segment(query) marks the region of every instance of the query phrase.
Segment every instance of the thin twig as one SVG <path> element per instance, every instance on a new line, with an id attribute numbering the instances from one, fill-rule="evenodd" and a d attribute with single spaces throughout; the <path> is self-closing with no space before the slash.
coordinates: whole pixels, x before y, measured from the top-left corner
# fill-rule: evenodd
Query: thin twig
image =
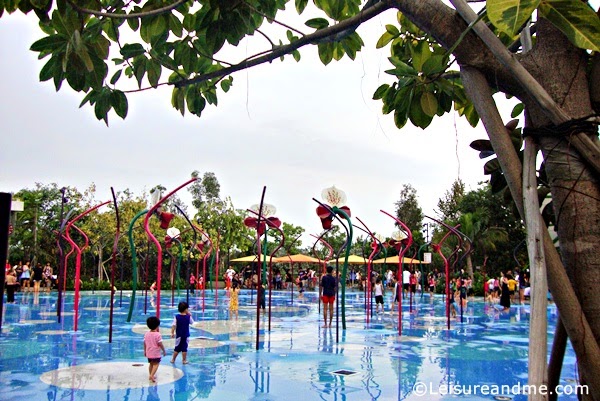
<path id="1" fill-rule="evenodd" d="M 273 48 L 277 47 L 276 46 L 272 40 L 264 33 L 261 30 L 257 29 L 256 31 L 264 37 L 269 41 L 272 47 Z"/>
<path id="2" fill-rule="evenodd" d="M 66 0 L 69 5 L 77 11 L 81 13 L 102 17 L 114 18 L 119 19 L 130 19 L 146 17 L 162 14 L 170 11 L 174 9 L 190 0 L 178 0 L 171 5 L 167 6 L 157 9 L 139 13 L 122 14 L 114 13 L 103 12 L 87 9 L 79 6 L 72 0 Z"/>
<path id="3" fill-rule="evenodd" d="M 392 7 L 393 0 L 383 0 L 375 5 L 335 25 L 326 28 L 320 29 L 311 34 L 304 36 L 293 42 L 287 45 L 278 46 L 271 50 L 258 53 L 263 55 L 259 57 L 256 55 L 250 57 L 245 61 L 240 62 L 230 67 L 204 74 L 201 74 L 193 78 L 172 83 L 176 87 L 182 87 L 211 79 L 217 77 L 228 75 L 232 73 L 272 61 L 282 56 L 289 54 L 302 47 L 309 44 L 313 44 L 321 39 L 333 36 L 359 23 L 365 22 L 380 14 L 384 11 Z"/>
<path id="4" fill-rule="evenodd" d="M 270 17 L 264 13 L 256 9 L 256 8 L 246 1 L 244 1 L 244 4 L 254 12 L 262 16 L 268 20 L 273 22 L 288 29 L 297 33 L 303 36 L 307 36 L 304 33 L 286 24 L 276 20 L 275 19 Z"/>

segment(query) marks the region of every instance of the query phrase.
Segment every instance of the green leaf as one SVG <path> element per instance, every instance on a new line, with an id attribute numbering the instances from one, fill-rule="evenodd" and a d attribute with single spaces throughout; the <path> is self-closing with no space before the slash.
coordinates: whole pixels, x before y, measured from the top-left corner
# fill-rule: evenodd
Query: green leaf
<path id="1" fill-rule="evenodd" d="M 432 52 L 430 51 L 428 42 L 423 40 L 418 42 L 416 46 L 414 46 L 411 50 L 413 62 L 413 66 L 416 70 L 421 71 L 424 64 L 432 55 Z"/>
<path id="2" fill-rule="evenodd" d="M 295 60 L 295 61 L 299 62 L 301 58 L 301 55 L 299 51 L 298 50 L 294 50 L 292 53 L 292 55 Z"/>
<path id="3" fill-rule="evenodd" d="M 232 84 L 232 78 L 230 77 L 229 79 L 225 79 L 221 81 L 220 86 L 221 84 L 221 88 L 224 92 L 228 92 Z"/>
<path id="4" fill-rule="evenodd" d="M 414 101 L 410 105 L 409 111 L 408 115 L 410 120 L 414 125 L 423 129 L 427 128 L 430 124 L 433 118 L 434 117 L 425 113 L 422 108 L 420 102 Z"/>
<path id="5" fill-rule="evenodd" d="M 121 75 L 123 70 L 121 69 L 120 69 L 116 71 L 110 80 L 110 83 L 113 85 L 118 81 Z"/>
<path id="6" fill-rule="evenodd" d="M 41 52 L 45 51 L 48 52 L 52 52 L 61 48 L 62 47 L 66 46 L 67 40 L 64 36 L 59 35 L 51 35 L 43 38 L 35 42 L 31 45 L 30 50 L 36 52 Z"/>
<path id="7" fill-rule="evenodd" d="M 191 87 L 187 89 L 186 97 L 186 101 L 188 109 L 191 113 L 197 116 L 200 116 L 202 112 L 206 105 L 206 101 L 200 92 L 195 87 Z"/>
<path id="8" fill-rule="evenodd" d="M 298 13 L 298 14 L 302 14 L 308 3 L 308 0 L 295 0 L 295 6 Z"/>
<path id="9" fill-rule="evenodd" d="M 334 48 L 334 44 L 330 42 L 325 42 L 327 43 L 319 43 L 318 46 L 318 51 L 320 59 L 324 65 L 328 64 L 332 61 Z"/>
<path id="10" fill-rule="evenodd" d="M 427 115 L 432 117 L 437 114 L 438 107 L 438 103 L 436 97 L 432 93 L 428 92 L 423 92 L 420 99 L 420 104 L 423 111 Z"/>
<path id="11" fill-rule="evenodd" d="M 116 90 L 110 94 L 110 100 L 112 107 L 115 111 L 117 115 L 123 119 L 127 116 L 128 108 L 128 103 L 126 95 L 122 91 Z"/>
<path id="12" fill-rule="evenodd" d="M 388 84 L 384 84 L 380 86 L 379 87 L 375 92 L 373 96 L 373 100 L 377 100 L 382 99 L 390 87 Z"/>
<path id="13" fill-rule="evenodd" d="M 159 15 L 155 17 L 154 18 L 150 25 L 150 32 L 151 38 L 157 37 L 162 35 L 167 31 L 168 27 L 168 23 L 165 15 Z"/>
<path id="14" fill-rule="evenodd" d="M 386 31 L 379 39 L 376 44 L 376 47 L 377 49 L 385 47 L 387 44 L 395 38 L 394 35 L 393 35 Z"/>
<path id="15" fill-rule="evenodd" d="M 138 87 L 142 88 L 141 87 L 143 78 L 145 76 L 147 68 L 147 61 L 148 61 L 145 56 L 141 55 L 134 58 L 133 63 L 133 71 L 135 76 L 138 83 Z"/>
<path id="16" fill-rule="evenodd" d="M 497 158 L 494 158 L 490 160 L 484 165 L 484 174 L 488 175 L 494 173 L 492 172 L 498 171 L 501 169 L 500 164 Z"/>
<path id="17" fill-rule="evenodd" d="M 181 88 L 174 88 L 172 94 L 172 98 L 171 100 L 173 107 L 180 112 L 183 117 L 185 114 L 185 90 Z"/>
<path id="18" fill-rule="evenodd" d="M 134 44 L 126 44 L 121 48 L 120 52 L 124 59 L 128 59 L 140 55 L 144 54 L 146 52 L 144 48 L 141 44 L 137 43 L 132 43 Z"/>
<path id="19" fill-rule="evenodd" d="M 596 13 L 584 2 L 573 0 L 543 0 L 540 5 L 539 10 L 545 18 L 546 18 L 566 35 L 572 43 L 581 48 L 596 51 L 600 51 L 600 19 Z"/>
<path id="20" fill-rule="evenodd" d="M 139 28 L 140 22 L 139 18 L 129 18 L 128 17 L 127 22 L 132 31 L 137 31 Z"/>
<path id="21" fill-rule="evenodd" d="M 94 107 L 95 115 L 98 120 L 104 120 L 108 126 L 108 117 L 107 115 L 112 106 L 110 102 L 110 94 L 105 93 L 101 93 L 98 97 Z"/>
<path id="22" fill-rule="evenodd" d="M 146 66 L 147 71 L 148 80 L 151 86 L 155 88 L 157 87 L 161 75 L 162 67 L 159 62 L 153 59 L 149 59 Z"/>
<path id="23" fill-rule="evenodd" d="M 314 18 L 305 22 L 305 25 L 312 28 L 317 29 L 321 29 L 325 28 L 329 26 L 329 22 L 326 19 L 322 18 Z"/>
<path id="24" fill-rule="evenodd" d="M 407 110 L 400 110 L 396 109 L 394 112 L 394 122 L 397 128 L 401 128 L 405 126 L 408 120 L 408 115 Z"/>
<path id="25" fill-rule="evenodd" d="M 180 38 L 182 36 L 183 32 L 183 24 L 175 14 L 169 14 L 169 27 L 173 34 L 178 37 Z"/>
<path id="26" fill-rule="evenodd" d="M 514 118 L 515 118 L 521 114 L 523 112 L 524 108 L 524 104 L 522 103 L 518 103 L 513 109 L 511 113 L 511 117 Z"/>
<path id="27" fill-rule="evenodd" d="M 447 66 L 446 60 L 444 56 L 434 54 L 426 59 L 422 66 L 422 72 L 427 76 L 442 73 Z"/>
<path id="28" fill-rule="evenodd" d="M 540 0 L 487 0 L 486 5 L 488 16 L 493 25 L 501 31 L 513 36 L 518 33 L 525 22 L 530 19 L 531 15 L 540 3 Z"/>
<path id="29" fill-rule="evenodd" d="M 58 61 L 58 69 L 60 69 L 60 64 L 61 64 L 58 57 L 56 56 L 52 56 L 46 63 L 42 68 L 39 75 L 39 78 L 41 82 L 47 81 L 54 77 L 55 71 L 56 71 L 57 63 Z"/>

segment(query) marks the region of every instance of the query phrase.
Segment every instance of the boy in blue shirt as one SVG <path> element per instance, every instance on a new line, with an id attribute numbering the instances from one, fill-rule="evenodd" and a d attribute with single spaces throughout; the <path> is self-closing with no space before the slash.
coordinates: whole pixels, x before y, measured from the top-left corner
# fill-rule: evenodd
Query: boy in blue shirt
<path id="1" fill-rule="evenodd" d="M 174 363 L 179 353 L 182 352 L 182 363 L 187 365 L 187 353 L 188 343 L 190 335 L 189 328 L 194 322 L 189 310 L 189 305 L 185 302 L 180 302 L 178 305 L 179 314 L 175 315 L 171 329 L 171 337 L 176 339 L 175 342 L 174 354 L 170 362 Z"/>

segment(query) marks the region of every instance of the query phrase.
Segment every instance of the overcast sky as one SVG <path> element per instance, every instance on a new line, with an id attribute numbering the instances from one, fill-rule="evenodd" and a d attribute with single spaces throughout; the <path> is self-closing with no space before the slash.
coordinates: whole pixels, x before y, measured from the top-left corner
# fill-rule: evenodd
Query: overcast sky
<path id="1" fill-rule="evenodd" d="M 400 131 L 394 126 L 392 115 L 382 116 L 380 102 L 370 100 L 378 85 L 394 82 L 384 71 L 391 68 L 387 60 L 389 49 L 376 50 L 375 45 L 387 21 L 396 15 L 391 11 L 361 27 L 359 31 L 366 45 L 353 63 L 347 59 L 324 67 L 318 59 L 316 45 L 301 49 L 302 59 L 298 64 L 290 57 L 284 62 L 277 61 L 234 75 L 234 84 L 228 94 L 219 93 L 219 107 L 207 106 L 202 117 L 182 116 L 170 106 L 170 89 L 151 90 L 129 96 L 129 113 L 125 122 L 111 113 L 109 128 L 95 118 L 90 106 L 78 107 L 83 95 L 74 93 L 65 83 L 57 94 L 51 82 L 40 83 L 37 77 L 43 64 L 29 48 L 31 43 L 43 35 L 27 17 L 17 14 L 0 18 L 0 71 L 1 81 L 0 118 L 2 129 L 0 137 L 0 191 L 13 192 L 39 183 L 75 186 L 82 191 L 92 183 L 96 183 L 99 200 L 109 200 L 111 185 L 117 190 L 128 188 L 138 194 L 159 184 L 171 189 L 187 180 L 193 170 L 214 172 L 220 182 L 222 196 L 230 196 L 236 208 L 246 208 L 258 202 L 263 186 L 267 185 L 266 202 L 275 205 L 279 219 L 305 228 L 308 233 L 319 233 L 321 229 L 312 197 L 320 199 L 321 190 L 332 185 L 345 190 L 352 213 L 376 231 L 388 236 L 394 230 L 393 221 L 378 210 L 393 212 L 403 184 L 412 184 L 425 214 L 432 214 L 438 201 L 459 177 L 469 189 L 475 189 L 478 182 L 485 180 L 483 162 L 469 146 L 471 141 L 487 137 L 481 125 L 474 129 L 457 115 L 451 114 L 437 119 L 424 131 L 409 124 Z M 257 34 L 235 53 L 226 55 L 230 61 L 239 60 L 269 44 Z M 179 193 L 184 201 L 189 202 L 189 194 L 184 190 Z"/>

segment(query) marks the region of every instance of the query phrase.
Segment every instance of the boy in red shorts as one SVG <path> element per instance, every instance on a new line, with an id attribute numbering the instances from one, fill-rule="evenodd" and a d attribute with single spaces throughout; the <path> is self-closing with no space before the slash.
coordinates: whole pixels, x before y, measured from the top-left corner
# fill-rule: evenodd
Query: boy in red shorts
<path id="1" fill-rule="evenodd" d="M 331 327 L 333 314 L 333 305 L 335 300 L 335 296 L 337 291 L 337 282 L 336 278 L 332 274 L 333 270 L 333 266 L 327 266 L 327 274 L 323 275 L 321 279 L 320 294 L 321 299 L 324 305 L 323 309 L 324 323 L 324 327 Z"/>

